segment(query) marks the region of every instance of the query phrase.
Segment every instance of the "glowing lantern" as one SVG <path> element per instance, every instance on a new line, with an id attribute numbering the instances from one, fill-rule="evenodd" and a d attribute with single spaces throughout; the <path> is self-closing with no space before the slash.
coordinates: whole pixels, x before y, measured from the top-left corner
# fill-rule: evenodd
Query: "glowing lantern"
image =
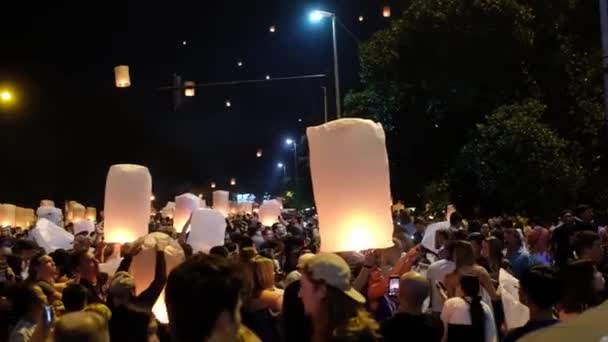
<path id="1" fill-rule="evenodd" d="M 70 250 L 73 246 L 74 236 L 61 227 L 60 227 L 49 220 L 44 218 L 42 218 L 37 221 L 36 226 L 37 227 L 30 232 L 32 238 L 36 241 L 38 245 L 44 249 L 46 253 L 50 253 L 58 249 Z"/>
<path id="2" fill-rule="evenodd" d="M 71 209 L 72 218 L 71 216 L 71 222 L 77 222 L 85 219 L 86 208 L 81 204 L 77 203 L 74 203 Z"/>
<path id="3" fill-rule="evenodd" d="M 115 79 L 116 87 L 121 88 L 131 87 L 130 86 L 131 84 L 129 72 L 129 66 L 125 65 L 119 65 L 114 68 L 115 75 Z"/>
<path id="4" fill-rule="evenodd" d="M 142 251 L 134 257 L 130 268 L 130 272 L 133 276 L 135 280 L 136 294 L 138 295 L 148 287 L 154 278 L 157 245 L 164 245 L 164 255 L 166 263 L 166 273 L 167 275 L 178 265 L 185 260 L 184 251 L 176 240 L 171 239 L 167 234 L 157 232 L 149 234 L 137 241 L 141 243 Z M 157 300 L 152 309 L 155 316 L 161 323 L 168 324 L 168 318 L 164 298 L 164 288 L 163 291 Z"/>
<path id="5" fill-rule="evenodd" d="M 127 164 L 111 165 L 106 180 L 104 213 L 105 217 L 104 231 L 105 237 L 105 241 L 113 243 L 120 243 L 131 242 L 138 238 L 147 234 L 148 229 L 150 206 L 150 200 L 152 185 L 151 175 L 146 167 L 138 165 Z"/>
<path id="6" fill-rule="evenodd" d="M 278 218 L 281 214 L 281 205 L 278 201 L 274 200 L 267 200 L 260 206 L 258 214 L 259 216 L 259 220 L 263 226 L 269 227 L 278 222 Z"/>
<path id="7" fill-rule="evenodd" d="M 215 182 L 211 182 L 211 185 L 210 185 L 212 189 L 216 188 L 216 183 Z"/>
<path id="8" fill-rule="evenodd" d="M 310 164 L 314 196 L 319 218 L 322 251 L 327 252 L 354 251 L 369 249 L 386 248 L 392 246 L 393 221 L 392 223 L 390 184 L 388 160 L 385 144 L 385 135 L 381 125 L 368 120 L 358 119 L 341 119 L 307 129 L 310 152 Z"/>
<path id="9" fill-rule="evenodd" d="M 192 97 L 195 96 L 195 82 L 191 81 L 187 81 L 183 83 L 185 88 L 184 93 L 184 95 L 188 97 Z"/>
<path id="10" fill-rule="evenodd" d="M 231 178 L 230 183 L 231 186 L 235 186 L 236 184 L 236 180 L 235 178 Z"/>
<path id="11" fill-rule="evenodd" d="M 241 212 L 247 214 L 251 214 L 252 212 L 252 202 L 241 202 L 243 203 L 239 203 L 238 208 L 239 212 Z"/>
<path id="12" fill-rule="evenodd" d="M 382 13 L 383 17 L 387 18 L 391 17 L 391 7 L 389 6 L 384 6 L 383 9 Z"/>
<path id="13" fill-rule="evenodd" d="M 227 217 L 230 210 L 229 203 L 229 192 L 227 191 L 218 190 L 213 192 L 213 209 L 214 209 L 220 212 L 225 216 L 223 217 Z"/>
<path id="14" fill-rule="evenodd" d="M 271 27 L 270 25 L 269 32 L 274 33 L 276 30 L 276 28 L 273 24 Z"/>
<path id="15" fill-rule="evenodd" d="M 194 252 L 201 252 L 208 253 L 212 247 L 224 245 L 225 234 L 226 230 L 226 221 L 224 216 L 220 211 L 212 209 L 202 208 L 196 210 L 192 213 L 191 228 L 190 234 L 187 241 L 192 247 Z"/>
<path id="16" fill-rule="evenodd" d="M 43 207 L 55 207 L 54 201 L 50 200 L 41 200 L 40 205 L 38 206 Z"/>
<path id="17" fill-rule="evenodd" d="M 260 148 L 259 148 L 256 153 L 256 157 L 258 158 L 262 157 L 263 153 L 263 150 Z"/>
<path id="18" fill-rule="evenodd" d="M 173 226 L 177 233 L 182 232 L 183 227 L 190 218 L 193 211 L 199 208 L 200 204 L 200 198 L 191 193 L 187 193 L 176 197 L 175 202 L 176 205 L 173 220 Z"/>
<path id="19" fill-rule="evenodd" d="M 0 226 L 4 227 L 9 226 L 13 227 L 14 225 L 15 227 L 16 211 L 17 207 L 15 205 L 9 204 L 0 204 Z"/>
<path id="20" fill-rule="evenodd" d="M 363 22 L 364 21 L 364 17 L 363 16 L 359 16 L 358 19 L 359 22 Z"/>
<path id="21" fill-rule="evenodd" d="M 227 107 L 231 107 L 231 101 L 230 100 L 226 100 L 225 102 L 225 106 Z"/>
<path id="22" fill-rule="evenodd" d="M 43 218 L 44 218 L 56 225 L 59 225 L 61 221 L 62 217 L 62 213 L 60 209 L 53 207 L 46 206 L 42 206 L 37 209 L 36 214 L 39 220 Z"/>
<path id="23" fill-rule="evenodd" d="M 87 207 L 85 213 L 85 218 L 92 222 L 95 222 L 97 217 L 96 207 Z"/>
<path id="24" fill-rule="evenodd" d="M 15 212 L 15 226 L 18 227 L 27 228 L 27 209 L 20 207 L 16 207 Z"/>

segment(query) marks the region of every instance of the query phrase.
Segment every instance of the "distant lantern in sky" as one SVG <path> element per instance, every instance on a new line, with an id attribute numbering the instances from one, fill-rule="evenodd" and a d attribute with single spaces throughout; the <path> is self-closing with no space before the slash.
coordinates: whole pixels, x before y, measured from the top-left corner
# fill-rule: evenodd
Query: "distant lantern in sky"
<path id="1" fill-rule="evenodd" d="M 270 80 L 270 75 L 266 75 L 265 78 L 266 80 Z"/>
<path id="2" fill-rule="evenodd" d="M 130 86 L 131 84 L 129 72 L 129 66 L 125 65 L 119 65 L 114 68 L 115 75 L 115 79 L 116 87 L 121 88 L 131 87 Z"/>
<path id="3" fill-rule="evenodd" d="M 211 186 L 212 189 L 216 188 L 216 183 L 215 182 L 211 182 L 210 186 Z"/>
<path id="4" fill-rule="evenodd" d="M 319 218 L 319 229 L 321 236 L 321 250 L 325 252 L 337 252 L 384 248 L 392 246 L 392 237 L 393 227 L 391 209 L 391 199 L 388 160 L 385 143 L 385 136 L 382 126 L 369 120 L 357 119 L 340 119 L 320 126 L 309 127 L 307 131 L 310 153 L 310 164 L 314 198 Z"/>
<path id="5" fill-rule="evenodd" d="M 391 17 L 391 7 L 389 6 L 384 6 L 383 9 L 382 13 L 383 17 L 387 18 Z"/>
<path id="6" fill-rule="evenodd" d="M 152 196 L 152 179 L 148 169 L 144 166 L 128 164 L 111 165 L 107 175 L 105 191 L 104 214 L 105 223 L 104 225 L 105 241 L 111 243 L 120 243 L 131 242 L 140 237 L 145 236 L 148 232 L 148 228 L 150 209 L 150 200 Z"/>
<path id="7" fill-rule="evenodd" d="M 183 47 L 184 46 L 187 45 L 187 41 L 185 40 L 183 41 L 182 42 Z"/>
<path id="8" fill-rule="evenodd" d="M 269 32 L 273 33 L 277 30 L 276 29 L 275 25 L 272 25 L 271 27 L 270 25 Z"/>
<path id="9" fill-rule="evenodd" d="M 184 95 L 188 97 L 192 97 L 195 96 L 195 85 L 196 85 L 194 81 L 187 81 L 185 82 L 184 83 Z"/>
<path id="10" fill-rule="evenodd" d="M 364 17 L 363 16 L 359 16 L 358 19 L 359 22 L 363 22 L 364 21 Z"/>
<path id="11" fill-rule="evenodd" d="M 225 106 L 227 107 L 231 107 L 231 101 L 230 100 L 226 100 L 225 102 Z"/>
<path id="12" fill-rule="evenodd" d="M 263 153 L 263 150 L 260 148 L 258 148 L 256 153 L 256 157 L 258 158 L 262 157 Z"/>
<path id="13" fill-rule="evenodd" d="M 238 62 L 237 60 L 237 65 L 238 67 L 242 67 L 243 66 L 243 62 L 239 60 Z"/>
<path id="14" fill-rule="evenodd" d="M 230 186 L 231 184 L 232 186 L 236 185 L 236 180 L 235 178 L 231 178 L 230 182 Z"/>

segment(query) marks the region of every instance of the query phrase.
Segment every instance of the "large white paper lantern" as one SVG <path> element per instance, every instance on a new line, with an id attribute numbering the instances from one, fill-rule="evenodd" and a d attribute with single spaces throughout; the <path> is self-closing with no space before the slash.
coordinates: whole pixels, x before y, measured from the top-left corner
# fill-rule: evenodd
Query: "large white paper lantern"
<path id="1" fill-rule="evenodd" d="M 281 215 L 281 204 L 276 200 L 265 200 L 259 208 L 258 214 L 259 220 L 263 226 L 270 227 L 279 221 L 278 217 Z"/>
<path id="2" fill-rule="evenodd" d="M 391 17 L 391 7 L 389 6 L 384 6 L 383 9 L 382 13 L 383 17 L 387 18 Z"/>
<path id="3" fill-rule="evenodd" d="M 109 170 L 106 181 L 104 213 L 104 231 L 105 241 L 111 243 L 122 243 L 134 241 L 138 238 L 147 234 L 148 230 L 150 206 L 150 198 L 152 191 L 152 183 L 151 176 L 147 168 L 139 165 L 125 164 L 113 165 Z"/>
<path id="4" fill-rule="evenodd" d="M 368 120 L 350 118 L 333 121 L 320 126 L 307 128 L 307 133 L 310 151 L 310 165 L 315 202 L 318 213 L 321 239 L 321 251 L 328 252 L 355 251 L 369 249 L 386 248 L 393 245 L 392 240 L 393 226 L 391 210 L 391 197 L 388 159 L 385 144 L 385 135 L 381 125 Z"/>
<path id="5" fill-rule="evenodd" d="M 125 65 L 119 65 L 114 68 L 115 75 L 115 79 L 116 87 L 121 88 L 125 88 L 130 86 L 131 84 L 129 72 L 129 66 Z"/>
<path id="6" fill-rule="evenodd" d="M 34 210 L 30 208 L 26 208 L 24 209 L 25 223 L 25 227 L 28 227 L 32 225 L 36 222 L 36 218 Z"/>
<path id="7" fill-rule="evenodd" d="M 58 249 L 68 250 L 72 248 L 74 237 L 73 235 L 49 220 L 42 218 L 36 222 L 36 228 L 31 230 L 30 234 L 40 247 L 44 249 L 46 253 L 50 253 Z"/>
<path id="8" fill-rule="evenodd" d="M 85 214 L 85 218 L 88 220 L 92 222 L 95 222 L 97 218 L 97 212 L 95 207 L 86 207 Z"/>
<path id="9" fill-rule="evenodd" d="M 217 210 L 213 209 L 202 208 L 194 211 L 192 215 L 191 228 L 190 234 L 187 241 L 192 247 L 194 252 L 201 252 L 208 253 L 212 247 L 217 246 L 224 245 L 224 241 L 226 229 L 226 221 L 224 215 Z"/>
<path id="10" fill-rule="evenodd" d="M 252 202 L 243 202 L 238 204 L 238 209 L 240 213 L 251 214 L 252 212 Z"/>
<path id="11" fill-rule="evenodd" d="M 184 84 L 184 95 L 187 97 L 191 97 L 195 96 L 195 86 L 196 86 L 195 82 L 191 81 L 185 81 Z"/>
<path id="12" fill-rule="evenodd" d="M 185 193 L 175 198 L 175 210 L 173 218 L 173 226 L 176 232 L 181 233 L 184 225 L 190 218 L 192 212 L 200 207 L 200 203 L 201 199 L 195 195 L 191 193 Z"/>
<path id="13" fill-rule="evenodd" d="M 17 207 L 15 205 L 11 204 L 0 204 L 0 226 L 4 227 L 9 226 L 15 226 L 15 223 Z"/>
<path id="14" fill-rule="evenodd" d="M 229 191 L 218 190 L 213 192 L 213 209 L 217 210 L 222 213 L 225 217 L 227 217 L 230 211 L 229 200 Z"/>
<path id="15" fill-rule="evenodd" d="M 82 220 L 85 220 L 86 209 L 82 204 L 78 203 L 74 203 L 71 207 L 71 215 L 72 213 L 71 222 L 75 223 Z"/>
<path id="16" fill-rule="evenodd" d="M 45 206 L 50 207 L 55 207 L 54 201 L 46 199 L 40 201 L 40 205 L 38 206 L 43 207 Z"/>
<path id="17" fill-rule="evenodd" d="M 27 220 L 26 213 L 26 209 L 21 207 L 17 206 L 15 210 L 15 226 L 18 227 L 27 228 L 26 223 L 26 218 Z"/>
<path id="18" fill-rule="evenodd" d="M 167 275 L 178 265 L 185 260 L 185 254 L 178 242 L 167 235 L 163 233 L 156 232 L 147 235 L 139 240 L 143 250 L 134 257 L 130 268 L 130 272 L 134 277 L 136 285 L 136 294 L 138 295 L 148 287 L 154 278 L 157 245 L 160 244 L 164 245 L 164 252 L 166 263 L 166 273 Z M 168 323 L 168 318 L 164 298 L 164 288 L 163 291 L 154 305 L 152 310 L 156 318 L 162 323 Z"/>
<path id="19" fill-rule="evenodd" d="M 62 218 L 62 211 L 58 208 L 47 206 L 42 206 L 37 209 L 36 214 L 38 218 L 39 219 L 44 218 L 56 225 L 60 225 Z"/>

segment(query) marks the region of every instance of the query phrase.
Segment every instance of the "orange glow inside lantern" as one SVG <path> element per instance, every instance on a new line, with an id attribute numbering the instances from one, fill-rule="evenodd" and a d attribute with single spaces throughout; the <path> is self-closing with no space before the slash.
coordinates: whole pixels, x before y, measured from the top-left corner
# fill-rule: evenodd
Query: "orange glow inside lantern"
<path id="1" fill-rule="evenodd" d="M 15 205 L 9 204 L 0 204 L 0 226 L 4 227 L 9 226 L 15 226 L 15 223 L 17 208 Z"/>
<path id="2" fill-rule="evenodd" d="M 130 86 L 131 84 L 129 72 L 129 66 L 125 65 L 119 65 L 114 68 L 115 75 L 115 79 L 116 87 L 121 88 L 125 88 Z"/>
<path id="3" fill-rule="evenodd" d="M 195 96 L 195 82 L 191 81 L 186 81 L 184 84 L 185 89 L 184 91 L 184 95 L 187 97 L 191 97 Z"/>
<path id="4" fill-rule="evenodd" d="M 391 17 L 391 7 L 389 6 L 384 6 L 382 11 L 383 17 L 387 18 Z"/>
<path id="5" fill-rule="evenodd" d="M 229 192 L 227 191 L 218 190 L 213 192 L 213 209 L 214 209 L 220 212 L 225 216 L 223 217 L 227 217 L 230 211 L 229 196 Z"/>
<path id="6" fill-rule="evenodd" d="M 96 207 L 87 207 L 85 213 L 85 218 L 89 220 L 90 221 L 95 222 L 97 217 Z"/>
<path id="7" fill-rule="evenodd" d="M 319 218 L 319 229 L 321 236 L 321 250 L 325 252 L 340 252 L 391 247 L 393 227 L 391 207 L 390 181 L 384 131 L 381 126 L 369 120 L 357 119 L 340 119 L 320 126 L 307 128 L 307 133 L 310 151 L 310 164 L 315 202 Z"/>

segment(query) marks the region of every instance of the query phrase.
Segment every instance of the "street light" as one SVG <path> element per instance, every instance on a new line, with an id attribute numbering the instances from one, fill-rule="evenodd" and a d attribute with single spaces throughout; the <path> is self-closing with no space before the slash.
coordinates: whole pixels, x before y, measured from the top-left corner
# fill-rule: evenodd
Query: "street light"
<path id="1" fill-rule="evenodd" d="M 286 168 L 285 164 L 282 163 L 282 162 L 278 162 L 280 163 L 277 163 L 277 168 L 282 169 L 283 171 L 283 180 L 285 183 L 286 179 Z"/>
<path id="2" fill-rule="evenodd" d="M 320 22 L 323 18 L 330 17 L 332 21 L 332 31 L 333 47 L 334 69 L 334 75 L 336 98 L 336 112 L 337 118 L 341 118 L 341 99 L 340 95 L 339 74 L 338 53 L 337 49 L 336 26 L 336 17 L 335 13 L 328 12 L 324 11 L 316 10 L 310 13 L 309 18 L 313 22 Z"/>
<path id="3" fill-rule="evenodd" d="M 8 103 L 12 101 L 13 97 L 12 93 L 11 92 L 7 90 L 3 90 L 0 94 L 0 100 L 4 103 Z"/>
<path id="4" fill-rule="evenodd" d="M 296 191 L 297 193 L 298 183 L 298 172 L 297 151 L 297 144 L 295 140 L 291 138 L 287 138 L 286 140 L 285 138 L 285 144 L 288 146 L 293 146 L 293 151 L 294 163 L 293 168 L 294 166 L 294 180 Z"/>

